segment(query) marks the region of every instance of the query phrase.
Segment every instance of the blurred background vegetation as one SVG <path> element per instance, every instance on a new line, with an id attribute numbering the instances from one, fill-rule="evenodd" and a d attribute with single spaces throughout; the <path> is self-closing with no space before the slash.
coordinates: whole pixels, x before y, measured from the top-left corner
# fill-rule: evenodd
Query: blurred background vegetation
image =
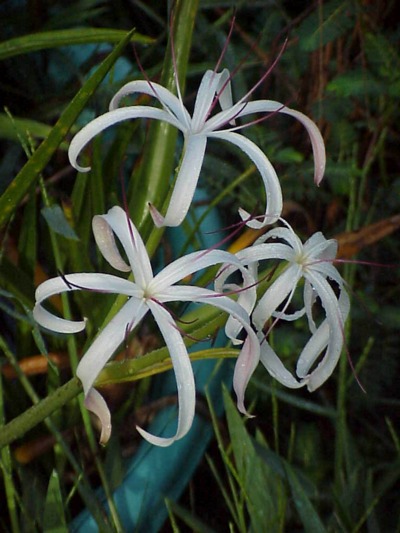
<path id="1" fill-rule="evenodd" d="M 169 515 L 162 531 L 354 531 L 383 532 L 400 531 L 399 340 L 400 189 L 399 130 L 400 65 L 397 3 L 393 0 L 243 1 L 199 0 L 186 83 L 185 102 L 191 109 L 203 71 L 213 68 L 225 44 L 234 10 L 237 21 L 222 64 L 233 72 L 234 99 L 245 94 L 271 65 L 287 39 L 283 57 L 251 98 L 277 100 L 311 116 L 318 123 L 326 142 L 328 162 L 325 177 L 319 189 L 313 185 L 311 148 L 302 127 L 289 118 L 275 115 L 243 131 L 265 151 L 280 176 L 285 200 L 284 215 L 304 238 L 317 231 L 338 239 L 340 259 L 351 261 L 338 266 L 351 287 L 352 313 L 346 332 L 346 351 L 333 377 L 316 393 L 282 390 L 260 365 L 248 388 L 248 401 L 257 417 L 246 422 L 237 413 L 228 394 L 224 395 L 226 417 L 214 421 L 215 437 L 180 501 L 166 500 Z M 41 368 L 42 359 L 35 359 L 45 342 L 31 318 L 35 285 L 56 273 L 60 261 L 65 272 L 92 270 L 100 261 L 91 243 L 90 222 L 93 215 L 105 211 L 119 200 L 119 174 L 140 164 L 147 131 L 145 123 L 120 126 L 116 135 L 96 140 L 92 148 L 94 180 L 80 176 L 69 166 L 66 150 L 71 133 L 65 139 L 1 227 L 0 281 L 2 392 L 0 421 L 7 422 L 71 377 L 66 339 L 49 338 L 54 363 Z M 135 45 L 142 66 L 153 81 L 160 78 L 169 32 L 170 3 L 127 0 L 99 1 L 11 0 L 0 3 L 0 105 L 0 195 L 6 190 L 86 80 L 127 31 L 136 28 Z M 137 441 L 128 413 L 136 406 L 136 421 L 146 418 L 147 383 L 134 388 L 110 390 L 110 399 L 117 406 L 114 415 L 119 421 L 112 449 L 99 451 L 92 437 L 83 431 L 81 416 L 75 401 L 53 416 L 50 429 L 41 426 L 1 452 L 0 529 L 19 531 L 61 531 L 86 506 L 99 513 L 93 489 L 101 483 L 108 494 L 123 479 L 124 457 L 133 454 Z M 220 209 L 225 227 L 235 222 L 239 205 L 253 212 L 263 195 L 261 181 L 248 160 L 225 145 L 211 142 L 200 179 L 211 199 L 221 194 Z M 90 99 L 71 131 L 106 110 L 111 96 L 127 80 L 142 78 L 131 44 Z M 306 328 L 278 327 L 273 342 L 286 358 L 295 360 L 306 339 Z M 90 294 L 74 302 L 81 315 L 91 313 L 94 328 L 101 324 L 111 300 L 104 296 L 94 309 Z M 150 328 L 137 342 L 142 353 L 158 345 Z M 205 398 L 198 398 L 202 416 L 213 418 Z M 106 527 L 119 529 L 116 509 Z M 28 362 L 19 374 L 14 365 L 22 359 Z M 83 348 L 83 339 L 77 339 L 78 351 Z M 52 524 L 55 508 L 60 519 Z"/>

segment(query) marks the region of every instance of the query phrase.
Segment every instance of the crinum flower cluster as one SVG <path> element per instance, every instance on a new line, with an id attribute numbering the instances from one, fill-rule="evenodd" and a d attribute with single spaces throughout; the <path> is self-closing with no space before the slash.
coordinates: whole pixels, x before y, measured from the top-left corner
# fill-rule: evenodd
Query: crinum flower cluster
<path id="1" fill-rule="evenodd" d="M 281 219 L 282 195 L 280 183 L 274 168 L 262 150 L 239 131 L 244 127 L 236 125 L 238 120 L 249 115 L 279 113 L 295 118 L 305 127 L 311 142 L 314 158 L 314 182 L 319 185 L 324 173 L 325 163 L 324 141 L 316 125 L 305 115 L 278 102 L 269 100 L 248 101 L 253 89 L 234 104 L 232 97 L 230 72 L 225 68 L 222 72 L 206 71 L 200 83 L 192 115 L 185 107 L 179 89 L 177 97 L 159 84 L 148 81 L 133 81 L 123 86 L 112 99 L 109 111 L 88 123 L 72 140 L 69 149 L 70 162 L 78 171 L 87 172 L 91 168 L 79 166 L 77 160 L 84 147 L 98 134 L 113 125 L 128 120 L 142 118 L 163 121 L 174 126 L 183 133 L 184 141 L 181 161 L 166 213 L 160 213 L 161 206 L 148 205 L 155 226 L 178 226 L 186 217 L 195 192 L 209 140 L 218 139 L 232 144 L 246 154 L 256 167 L 262 179 L 266 198 L 265 210 L 255 218 L 241 208 L 239 214 L 244 224 L 252 228 L 259 228 L 278 223 L 251 246 L 235 254 L 215 249 L 203 250 L 180 257 L 154 275 L 148 253 L 139 232 L 125 211 L 116 205 L 105 214 L 97 214 L 93 220 L 93 231 L 96 242 L 105 259 L 115 269 L 129 274 L 129 278 L 99 273 L 79 273 L 64 275 L 46 281 L 37 288 L 34 317 L 44 328 L 63 333 L 74 333 L 85 329 L 85 321 L 71 321 L 56 316 L 45 309 L 42 302 L 53 295 L 70 291 L 84 290 L 126 295 L 126 302 L 94 340 L 78 365 L 77 374 L 83 385 L 86 407 L 98 416 L 101 423 L 101 443 L 107 442 L 111 431 L 111 415 L 104 399 L 95 388 L 96 378 L 130 332 L 134 331 L 149 313 L 153 316 L 170 354 L 177 383 L 179 412 L 176 433 L 173 437 L 159 437 L 137 428 L 141 435 L 155 445 L 166 446 L 183 437 L 190 429 L 195 411 L 195 384 L 190 360 L 183 337 L 167 304 L 178 301 L 212 305 L 228 314 L 225 333 L 232 343 L 241 347 L 235 367 L 233 382 L 239 410 L 247 415 L 244 400 L 246 387 L 260 360 L 271 375 L 285 386 L 293 388 L 307 386 L 311 391 L 320 386 L 333 372 L 343 346 L 343 327 L 349 312 L 349 301 L 342 278 L 332 263 L 336 256 L 337 246 L 334 240 L 326 240 L 321 233 L 316 233 L 303 244 L 288 223 Z M 293 322 L 303 316 L 307 318 L 310 336 L 298 359 L 295 375 L 288 370 L 268 341 L 268 334 L 278 321 Z M 214 289 L 178 283 L 189 275 L 214 265 L 221 265 Z M 284 264 L 263 294 L 257 294 L 260 264 L 276 268 L 277 262 Z M 134 105 L 120 106 L 124 96 L 142 94 L 153 97 L 162 106 Z M 296 290 L 302 283 L 304 304 L 298 311 L 290 311 Z M 317 305 L 326 317 L 317 323 L 312 311 Z M 241 276 L 241 285 L 228 283 L 228 278 L 239 272 Z M 217 103 L 222 110 L 215 113 Z M 121 256 L 121 246 L 127 261 Z"/>

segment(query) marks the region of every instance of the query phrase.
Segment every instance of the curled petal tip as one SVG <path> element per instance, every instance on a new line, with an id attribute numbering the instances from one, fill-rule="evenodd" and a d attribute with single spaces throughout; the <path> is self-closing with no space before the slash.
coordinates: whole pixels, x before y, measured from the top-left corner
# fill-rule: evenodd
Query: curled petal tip
<path id="1" fill-rule="evenodd" d="M 238 398 L 237 403 L 237 408 L 239 411 L 241 413 L 247 417 L 248 418 L 255 418 L 255 415 L 250 414 L 246 409 L 244 405 L 244 400 L 243 398 L 241 399 Z"/>
<path id="2" fill-rule="evenodd" d="M 87 394 L 84 403 L 86 408 L 97 416 L 100 422 L 101 426 L 100 445 L 106 445 L 111 435 L 112 426 L 111 421 L 111 415 L 107 405 L 104 399 L 98 391 L 93 388 L 91 388 Z"/>
<path id="3" fill-rule="evenodd" d="M 324 177 L 325 169 L 325 159 L 324 161 L 320 163 L 319 168 L 316 168 L 315 171 L 314 178 L 314 182 L 318 187 Z"/>
<path id="4" fill-rule="evenodd" d="M 100 445 L 105 446 L 108 442 L 110 438 L 112 429 L 112 427 L 111 423 L 102 426 L 100 438 L 100 442 L 99 440 Z"/>

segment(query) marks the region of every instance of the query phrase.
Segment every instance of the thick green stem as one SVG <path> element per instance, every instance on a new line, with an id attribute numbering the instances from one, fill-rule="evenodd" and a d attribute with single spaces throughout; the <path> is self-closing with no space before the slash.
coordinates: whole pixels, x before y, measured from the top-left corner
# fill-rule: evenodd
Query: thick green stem
<path id="1" fill-rule="evenodd" d="M 44 420 L 57 410 L 63 406 L 69 401 L 78 395 L 82 390 L 82 386 L 80 382 L 77 378 L 73 378 L 65 384 L 56 390 L 51 394 L 33 406 L 3 427 L 0 432 L 0 448 L 12 442 L 22 436 L 28 431 Z"/>

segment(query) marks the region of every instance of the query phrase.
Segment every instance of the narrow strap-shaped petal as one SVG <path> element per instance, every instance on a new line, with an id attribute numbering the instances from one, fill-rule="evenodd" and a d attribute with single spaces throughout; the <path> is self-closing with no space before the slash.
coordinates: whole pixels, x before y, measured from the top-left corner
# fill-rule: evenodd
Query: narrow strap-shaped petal
<path id="1" fill-rule="evenodd" d="M 217 92 L 229 76 L 229 72 L 224 71 L 221 73 L 216 73 L 208 69 L 203 76 L 198 90 L 192 117 L 192 131 L 196 133 L 201 131 L 208 117 L 209 112 L 213 103 L 214 98 Z M 223 98 L 222 102 L 224 106 L 229 102 L 229 95 L 231 100 L 232 99 L 228 89 L 228 93 Z"/>
<path id="2" fill-rule="evenodd" d="M 293 292 L 298 282 L 302 276 L 302 270 L 300 265 L 292 264 L 281 274 L 278 277 L 267 290 L 259 301 L 253 313 L 253 320 L 256 327 L 260 330 L 262 329 L 265 323 L 272 315 L 283 301 Z"/>
<path id="3" fill-rule="evenodd" d="M 301 352 L 296 367 L 296 374 L 301 378 L 310 377 L 310 369 L 316 362 L 323 351 L 328 347 L 330 332 L 328 321 L 329 320 L 325 319 L 315 330 Z"/>
<path id="4" fill-rule="evenodd" d="M 237 116 L 240 117 L 255 113 L 266 113 L 277 112 L 289 115 L 297 119 L 305 128 L 309 135 L 312 146 L 314 158 L 314 182 L 318 185 L 321 181 L 324 175 L 326 160 L 325 145 L 320 131 L 317 126 L 312 120 L 302 113 L 287 107 L 278 102 L 269 100 L 256 100 L 258 101 L 249 102 Z"/>
<path id="5" fill-rule="evenodd" d="M 224 69 L 219 75 L 218 84 L 216 90 L 218 95 L 218 100 L 222 111 L 224 111 L 232 108 L 233 104 L 232 92 L 232 88 L 230 80 L 231 77 L 228 69 Z M 234 124 L 234 120 L 230 123 Z"/>
<path id="6" fill-rule="evenodd" d="M 247 411 L 244 402 L 246 389 L 251 377 L 258 365 L 260 358 L 260 349 L 257 337 L 252 330 L 248 335 L 238 356 L 235 366 L 233 378 L 233 388 L 235 392 L 237 400 L 237 407 L 239 411 L 249 417 L 251 416 Z"/>
<path id="7" fill-rule="evenodd" d="M 147 286 L 153 278 L 153 273 L 149 257 L 145 246 L 139 233 L 125 211 L 118 206 L 113 206 L 106 215 L 97 215 L 109 225 L 120 241 L 128 258 L 136 283 L 141 287 Z"/>
<path id="8" fill-rule="evenodd" d="M 182 128 L 181 123 L 166 111 L 148 106 L 130 106 L 132 107 L 121 108 L 110 111 L 94 119 L 79 131 L 71 141 L 68 153 L 71 165 L 80 172 L 88 172 L 91 167 L 81 167 L 77 162 L 78 156 L 83 149 L 95 136 L 109 127 L 123 121 L 140 118 L 149 119 L 154 119 L 167 122 L 181 130 Z"/>
<path id="9" fill-rule="evenodd" d="M 75 333 L 81 331 L 85 328 L 85 321 L 73 321 L 64 319 L 52 314 L 42 307 L 42 302 L 51 296 L 65 292 L 79 290 L 89 290 L 99 292 L 125 294 L 130 296 L 137 293 L 137 289 L 134 283 L 108 274 L 85 273 L 79 274 L 70 274 L 66 276 L 54 278 L 47 280 L 38 286 L 35 293 L 35 297 L 36 303 L 33 312 L 33 316 L 38 323 L 50 330 L 62 333 Z"/>
<path id="10" fill-rule="evenodd" d="M 311 333 L 315 333 L 317 328 L 313 316 L 312 309 L 317 297 L 315 293 L 314 289 L 308 280 L 305 280 L 303 292 L 303 296 L 306 314 L 309 328 Z"/>
<path id="11" fill-rule="evenodd" d="M 264 216 L 264 221 L 251 220 L 251 214 L 241 208 L 239 214 L 243 220 L 248 220 L 245 225 L 257 229 L 273 223 L 280 217 L 282 209 L 282 193 L 279 180 L 276 174 L 275 170 L 266 156 L 258 146 L 245 137 L 239 134 L 231 132 L 218 131 L 209 134 L 209 137 L 225 140 L 235 145 L 247 155 L 256 166 L 262 178 L 264 184 L 266 197 L 266 206 Z"/>
<path id="12" fill-rule="evenodd" d="M 45 309 L 38 303 L 36 303 L 33 310 L 33 316 L 37 323 L 46 329 L 60 333 L 76 333 L 81 331 L 85 328 L 86 324 L 86 320 L 80 321 L 73 321 L 64 319 L 57 316 L 51 313 Z"/>
<path id="13" fill-rule="evenodd" d="M 112 99 L 109 106 L 110 111 L 119 107 L 119 104 L 122 98 L 136 93 L 145 94 L 156 98 L 163 106 L 166 111 L 170 111 L 181 124 L 181 129 L 190 128 L 191 117 L 179 99 L 172 93 L 164 87 L 157 83 L 140 80 L 136 80 L 126 84 L 118 90 Z"/>
<path id="14" fill-rule="evenodd" d="M 98 335 L 82 358 L 77 368 L 76 374 L 81 381 L 86 395 L 88 394 L 101 370 L 111 358 L 118 347 L 124 340 L 129 332 L 136 327 L 145 315 L 148 310 L 147 304 L 142 300 L 131 297 Z"/>
<path id="15" fill-rule="evenodd" d="M 341 302 L 340 304 L 333 290 L 326 279 L 318 273 L 313 272 L 312 275 L 307 274 L 305 275 L 308 280 L 313 286 L 319 297 L 326 313 L 326 318 L 329 329 L 329 338 L 327 350 L 322 360 L 316 368 L 311 372 L 308 383 L 308 387 L 311 392 L 320 386 L 329 378 L 336 366 L 342 350 L 344 342 L 344 324 L 349 311 L 349 300 L 345 290 L 341 289 Z M 308 370 L 314 362 L 316 353 L 307 353 L 306 347 L 298 360 L 298 373 L 302 374 L 308 371 Z"/>
<path id="16" fill-rule="evenodd" d="M 229 317 L 239 323 L 241 327 L 233 327 L 224 331 L 234 344 L 242 343 L 236 339 L 235 334 L 239 333 L 243 327 L 248 332 L 251 330 L 249 314 L 239 303 L 222 294 L 209 289 L 193 286 L 188 286 L 174 285 L 157 294 L 157 298 L 162 302 L 183 301 L 195 302 L 208 304 L 218 308 L 228 313 Z"/>
<path id="17" fill-rule="evenodd" d="M 95 388 L 91 388 L 85 398 L 84 403 L 85 407 L 91 412 L 95 414 L 98 418 L 100 422 L 101 426 L 100 444 L 105 445 L 108 441 L 111 435 L 112 426 L 111 423 L 111 415 L 107 405 L 104 399 L 99 392 Z"/>
<path id="18" fill-rule="evenodd" d="M 304 252 L 311 257 L 327 260 L 332 260 L 336 258 L 338 248 L 338 244 L 336 240 L 332 239 L 327 240 L 321 232 L 317 232 L 310 237 L 304 244 Z"/>
<path id="19" fill-rule="evenodd" d="M 101 215 L 95 215 L 92 220 L 92 229 L 96 243 L 103 256 L 112 267 L 123 272 L 131 272 L 131 267 L 123 259 L 115 242 L 114 233 L 109 224 Z"/>
<path id="20" fill-rule="evenodd" d="M 234 270 L 240 269 L 244 275 L 250 275 L 241 262 L 236 256 L 224 250 L 211 249 L 213 250 L 204 250 L 191 253 L 179 258 L 172 263 L 166 266 L 161 272 L 156 275 L 150 285 L 152 291 L 158 292 L 174 284 L 188 276 L 198 271 L 220 263 L 234 266 Z M 249 282 L 253 282 L 253 277 L 249 277 Z"/>
<path id="21" fill-rule="evenodd" d="M 137 430 L 146 440 L 155 445 L 165 447 L 170 445 L 177 440 L 185 436 L 190 429 L 192 424 L 195 412 L 195 385 L 192 367 L 188 353 L 182 338 L 171 316 L 168 311 L 155 302 L 150 300 L 148 304 L 169 350 L 176 378 L 178 395 L 178 423 L 175 435 L 171 437 L 161 437 L 153 435 L 137 426 Z"/>
<path id="22" fill-rule="evenodd" d="M 235 254 L 242 263 L 246 265 L 259 261 L 272 259 L 285 260 L 289 262 L 292 262 L 294 258 L 294 252 L 292 248 L 286 244 L 276 243 L 261 243 L 263 244 L 254 245 L 239 251 Z"/>
<path id="23" fill-rule="evenodd" d="M 291 248 L 293 249 L 293 253 L 300 255 L 303 251 L 303 244 L 301 240 L 294 231 L 284 219 L 280 218 L 281 222 L 285 223 L 286 227 L 277 227 L 273 228 L 264 234 L 259 237 L 255 242 L 253 246 L 256 246 L 265 242 L 271 239 L 280 239 L 286 241 Z M 269 248 L 272 244 L 268 244 Z"/>
<path id="24" fill-rule="evenodd" d="M 237 404 L 239 411 L 249 416 L 244 405 L 244 396 L 247 385 L 259 361 L 260 347 L 257 337 L 250 324 L 249 317 L 245 310 L 236 302 L 211 290 L 198 287 L 188 286 L 172 286 L 168 294 L 163 295 L 163 301 L 188 301 L 202 303 L 207 303 L 224 311 L 240 323 L 247 333 L 247 337 L 240 352 L 235 368 L 234 381 L 234 387 L 237 397 Z"/>
<path id="25" fill-rule="evenodd" d="M 275 352 L 265 339 L 261 344 L 260 359 L 263 364 L 271 376 L 286 387 L 294 389 L 303 387 L 308 381 L 305 379 L 299 382 L 295 378 L 286 368 Z"/>
<path id="26" fill-rule="evenodd" d="M 179 226 L 186 216 L 191 204 L 197 184 L 203 162 L 207 141 L 206 135 L 198 135 L 188 135 L 185 141 L 183 158 L 181 163 L 165 217 L 162 217 L 160 213 L 156 211 L 154 207 L 152 215 L 154 223 L 158 226 Z"/>

